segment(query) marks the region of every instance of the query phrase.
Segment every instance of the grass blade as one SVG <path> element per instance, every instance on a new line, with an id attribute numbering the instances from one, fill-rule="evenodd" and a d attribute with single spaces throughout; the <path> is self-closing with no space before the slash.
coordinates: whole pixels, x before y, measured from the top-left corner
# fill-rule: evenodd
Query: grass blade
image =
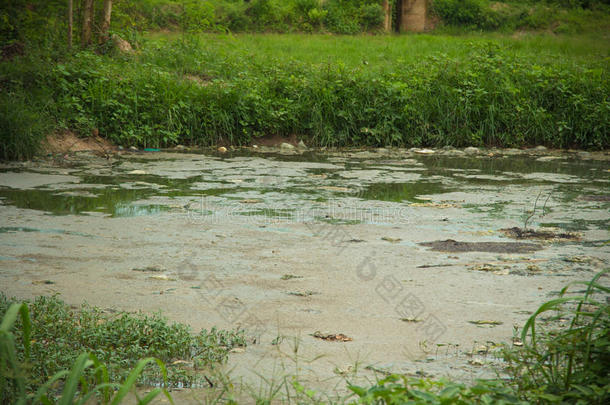
<path id="1" fill-rule="evenodd" d="M 156 362 L 162 372 L 164 381 L 165 381 L 167 376 L 167 372 L 166 368 L 164 364 L 161 360 L 155 358 L 149 357 L 151 358 L 146 358 L 139 361 L 126 379 L 121 386 L 121 387 L 113 399 L 110 405 L 118 405 L 135 385 L 145 366 L 150 363 Z"/>
<path id="2" fill-rule="evenodd" d="M 93 361 L 89 360 L 89 353 L 82 353 L 76 360 L 67 380 L 60 400 L 58 405 L 72 405 L 78 388 L 79 382 L 85 371 L 89 367 L 93 365 Z"/>

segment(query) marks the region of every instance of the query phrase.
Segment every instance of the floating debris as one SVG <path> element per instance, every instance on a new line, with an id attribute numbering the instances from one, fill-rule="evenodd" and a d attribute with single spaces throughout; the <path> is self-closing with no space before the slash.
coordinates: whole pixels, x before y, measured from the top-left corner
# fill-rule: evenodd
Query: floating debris
<path id="1" fill-rule="evenodd" d="M 408 317 L 404 318 L 400 318 L 401 321 L 409 323 L 418 323 L 423 321 L 422 319 L 411 317 Z"/>
<path id="2" fill-rule="evenodd" d="M 400 238 L 382 237 L 381 240 L 386 241 L 392 243 L 397 243 L 403 240 Z"/>
<path id="3" fill-rule="evenodd" d="M 284 274 L 281 278 L 281 280 L 285 280 L 298 279 L 303 278 L 303 276 L 301 276 L 290 274 Z"/>
<path id="4" fill-rule="evenodd" d="M 447 263 L 449 264 L 436 264 L 434 265 L 426 264 L 418 266 L 416 267 L 419 268 L 428 268 L 447 267 L 451 267 L 457 265 L 453 263 L 451 264 Z"/>
<path id="5" fill-rule="evenodd" d="M 516 346 L 523 346 L 523 342 L 522 341 L 520 338 L 514 337 L 513 340 L 513 345 Z"/>
<path id="6" fill-rule="evenodd" d="M 31 284 L 36 285 L 50 285 L 55 284 L 55 282 L 51 280 L 36 280 L 31 282 L 33 283 Z"/>
<path id="7" fill-rule="evenodd" d="M 297 296 L 301 297 L 305 297 L 315 295 L 320 293 L 308 290 L 306 291 L 290 291 L 286 293 L 289 295 Z"/>
<path id="8" fill-rule="evenodd" d="M 169 277 L 168 275 L 162 274 L 160 275 L 154 275 L 149 277 L 149 279 L 157 280 L 162 281 L 176 281 L 176 279 L 174 278 Z"/>
<path id="9" fill-rule="evenodd" d="M 313 337 L 327 341 L 342 342 L 346 342 L 353 341 L 353 339 L 341 333 L 337 334 L 331 333 L 323 333 L 319 331 L 317 331 L 312 334 Z"/>
<path id="10" fill-rule="evenodd" d="M 587 256 L 573 256 L 571 257 L 563 258 L 564 261 L 572 263 L 583 263 L 587 264 L 591 263 L 597 259 Z"/>
<path id="11" fill-rule="evenodd" d="M 148 267 L 140 268 L 133 268 L 132 271 L 141 272 L 160 272 L 164 271 L 160 268 L 156 266 L 146 266 Z"/>
<path id="12" fill-rule="evenodd" d="M 460 206 L 456 204 L 450 203 L 440 203 L 430 202 L 427 202 L 423 203 L 411 203 L 410 206 L 413 207 L 422 207 L 439 208 L 443 209 L 448 208 L 459 208 Z"/>
<path id="13" fill-rule="evenodd" d="M 548 240 L 553 239 L 576 240 L 580 239 L 580 235 L 573 233 L 554 233 L 552 230 L 538 231 L 530 229 L 523 229 L 516 227 L 511 228 L 507 228 L 499 230 L 506 235 L 512 238 L 517 239 L 537 239 Z"/>
<path id="14" fill-rule="evenodd" d="M 473 321 L 469 321 L 467 322 L 478 326 L 488 326 L 493 327 L 504 324 L 500 321 L 486 320 L 475 320 Z"/>
<path id="15" fill-rule="evenodd" d="M 420 243 L 420 245 L 430 247 L 435 251 L 450 252 L 478 252 L 501 253 L 528 253 L 542 249 L 541 245 L 529 243 L 511 242 L 462 242 L 449 239 L 442 241 L 437 241 Z"/>
<path id="16" fill-rule="evenodd" d="M 434 154 L 435 152 L 434 150 L 430 149 L 415 149 L 413 152 L 417 154 L 421 154 L 425 155 Z"/>
<path id="17" fill-rule="evenodd" d="M 504 275 L 509 274 L 509 266 L 500 266 L 489 263 L 483 263 L 481 264 L 477 264 L 470 267 L 469 270 L 475 271 L 488 272 L 492 272 L 492 273 Z"/>

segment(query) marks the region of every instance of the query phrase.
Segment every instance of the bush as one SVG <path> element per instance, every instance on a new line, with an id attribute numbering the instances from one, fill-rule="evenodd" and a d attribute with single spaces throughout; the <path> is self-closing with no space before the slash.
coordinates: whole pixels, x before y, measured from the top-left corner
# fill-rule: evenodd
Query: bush
<path id="1" fill-rule="evenodd" d="M 446 24 L 460 26 L 478 26 L 482 23 L 484 10 L 487 5 L 487 0 L 433 0 L 432 5 L 433 12 L 441 18 Z"/>
<path id="2" fill-rule="evenodd" d="M 3 92 L 0 92 L 0 160 L 23 159 L 28 159 L 34 156 L 39 149 L 41 143 L 45 136 L 53 127 L 48 115 L 32 102 L 31 98 L 26 96 L 23 92 Z"/>
<path id="3" fill-rule="evenodd" d="M 211 31 L 215 25 L 215 10 L 213 4 L 206 1 L 191 0 L 183 3 L 183 8 L 180 19 L 182 28 L 184 31 L 191 32 L 198 32 Z"/>

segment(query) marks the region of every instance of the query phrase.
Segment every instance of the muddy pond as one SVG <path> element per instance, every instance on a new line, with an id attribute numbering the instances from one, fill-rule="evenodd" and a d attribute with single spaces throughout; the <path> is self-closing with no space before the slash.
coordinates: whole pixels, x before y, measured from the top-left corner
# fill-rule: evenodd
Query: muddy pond
<path id="1" fill-rule="evenodd" d="M 262 376 L 298 374 L 313 387 L 334 388 L 349 373 L 370 379 L 387 372 L 436 377 L 448 376 L 463 381 L 493 375 L 494 349 L 502 342 L 512 342 L 514 332 L 542 302 L 552 298 L 570 281 L 589 279 L 610 260 L 610 156 L 603 153 L 498 150 L 464 151 L 353 150 L 304 152 L 245 149 L 228 153 L 171 151 L 155 153 L 124 153 L 108 159 L 87 153 L 31 162 L 0 164 L 0 291 L 23 299 L 58 293 L 70 305 L 86 302 L 107 310 L 162 312 L 168 319 L 189 323 L 195 331 L 214 326 L 228 329 L 245 328 L 252 343 L 243 351 L 232 353 L 228 365 L 233 377 L 255 383 Z"/>

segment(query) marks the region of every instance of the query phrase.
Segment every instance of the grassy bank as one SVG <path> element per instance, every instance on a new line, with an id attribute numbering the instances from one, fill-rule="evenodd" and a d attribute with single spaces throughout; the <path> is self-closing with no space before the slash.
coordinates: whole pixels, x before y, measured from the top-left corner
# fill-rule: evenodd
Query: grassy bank
<path id="1" fill-rule="evenodd" d="M 0 109 L 14 111 L 16 102 L 23 114 L 3 115 L 0 122 L 3 149 L 0 158 L 28 157 L 40 134 L 48 127 L 67 128 L 85 136 L 94 131 L 122 146 L 166 147 L 178 144 L 214 145 L 219 144 L 247 145 L 264 135 L 297 136 L 310 145 L 325 146 L 494 146 L 515 147 L 535 145 L 600 149 L 608 147 L 610 128 L 610 83 L 608 79 L 608 46 L 602 39 L 534 36 L 517 39 L 499 36 L 477 37 L 418 36 L 380 37 L 289 36 L 269 35 L 232 36 L 228 35 L 166 36 L 143 37 L 139 50 L 131 54 L 98 54 L 86 51 L 61 56 L 27 55 L 0 64 L 0 83 L 6 96 L 0 98 Z"/>
<path id="2" fill-rule="evenodd" d="M 162 387 L 170 387 L 180 382 L 188 384 L 203 378 L 209 385 L 208 399 L 210 403 L 237 403 L 234 398 L 241 398 L 244 402 L 269 403 L 275 400 L 285 403 L 436 404 L 458 403 L 462 404 L 499 403 L 511 404 L 550 403 L 605 404 L 610 398 L 610 377 L 607 367 L 610 357 L 610 307 L 607 298 L 607 270 L 596 275 L 588 282 L 579 282 L 566 286 L 557 297 L 545 303 L 529 318 L 518 337 L 513 338 L 518 345 L 505 345 L 502 355 L 510 379 L 480 380 L 470 386 L 445 380 L 414 379 L 399 375 L 390 375 L 369 386 L 357 386 L 345 381 L 352 395 L 342 399 L 333 399 L 333 393 L 321 393 L 308 389 L 293 375 L 280 380 L 265 380 L 270 386 L 251 390 L 249 399 L 243 399 L 227 376 L 218 375 L 221 384 L 216 384 L 205 377 L 205 367 L 223 362 L 232 347 L 245 345 L 243 334 L 214 330 L 193 336 L 185 324 L 170 325 L 158 316 L 148 317 L 119 313 L 110 316 L 97 309 L 86 306 L 73 310 L 56 298 L 40 298 L 26 305 L 12 304 L 2 295 L 0 301 L 0 353 L 0 399 L 4 403 L 75 403 L 83 403 L 93 394 L 100 403 L 119 404 L 137 383 L 160 383 Z M 158 387 L 138 402 L 144 404 L 163 391 Z M 143 361 L 137 358 L 151 356 Z"/>

